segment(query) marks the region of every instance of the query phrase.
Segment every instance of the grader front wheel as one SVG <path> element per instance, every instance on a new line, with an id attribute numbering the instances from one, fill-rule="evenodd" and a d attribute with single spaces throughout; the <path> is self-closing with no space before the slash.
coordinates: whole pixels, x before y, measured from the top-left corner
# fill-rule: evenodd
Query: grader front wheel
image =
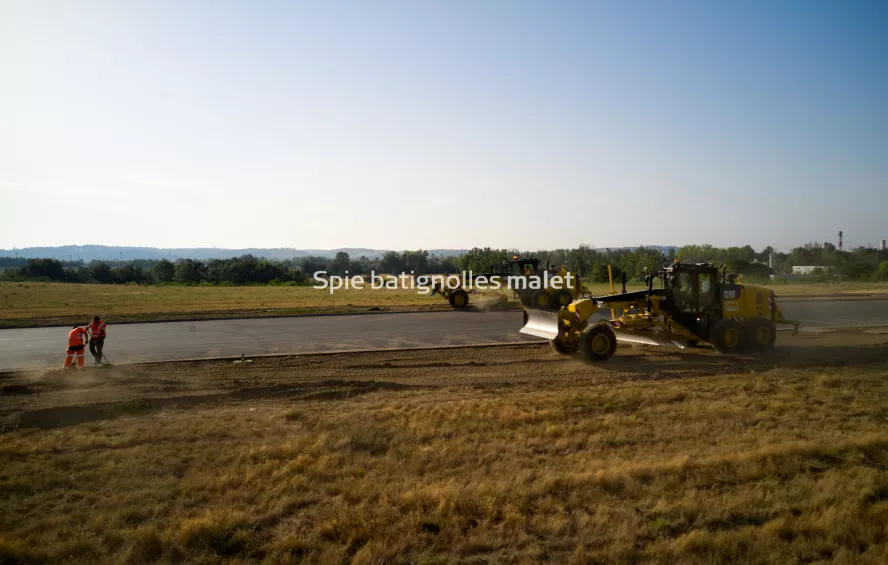
<path id="1" fill-rule="evenodd" d="M 562 355 L 572 355 L 578 352 L 580 346 L 580 342 L 568 343 L 563 341 L 559 338 L 550 341 L 551 346 L 554 351 Z"/>
<path id="2" fill-rule="evenodd" d="M 459 288 L 454 290 L 450 293 L 449 302 L 452 308 L 457 309 L 464 309 L 468 306 L 469 300 L 468 293 L 463 289 Z"/>
<path id="3" fill-rule="evenodd" d="M 776 334 L 774 324 L 767 320 L 762 319 L 760 320 L 754 320 L 749 323 L 746 329 L 747 337 L 747 343 L 750 348 L 759 351 L 765 351 L 772 348 L 776 338 Z"/>
<path id="4" fill-rule="evenodd" d="M 582 334 L 579 345 L 580 352 L 584 360 L 588 362 L 602 362 L 611 358 L 616 350 L 617 344 L 616 337 L 613 330 L 609 326 L 600 324 L 594 326 Z"/>

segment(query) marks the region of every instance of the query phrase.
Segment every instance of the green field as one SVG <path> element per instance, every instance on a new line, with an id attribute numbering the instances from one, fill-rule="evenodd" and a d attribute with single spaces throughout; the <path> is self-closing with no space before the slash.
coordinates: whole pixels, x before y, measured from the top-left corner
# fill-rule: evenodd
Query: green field
<path id="1" fill-rule="evenodd" d="M 21 283 L 1 282 L 0 287 L 0 327 L 19 327 L 64 324 L 82 322 L 97 314 L 106 318 L 109 323 L 246 316 L 254 317 L 298 315 L 324 313 L 355 313 L 373 310 L 392 311 L 414 311 L 449 310 L 447 302 L 439 296 L 422 294 L 415 290 L 363 289 L 336 290 L 333 294 L 307 286 L 177 286 L 105 285 L 25 282 Z M 888 297 L 888 283 L 813 283 L 809 284 L 776 284 L 771 286 L 780 297 L 797 296 L 822 297 Z M 504 295 L 516 307 L 510 292 L 499 295 L 489 292 L 469 297 L 474 304 L 497 303 L 494 299 Z M 606 283 L 589 286 L 593 294 L 600 295 L 609 293 Z M 640 290 L 643 286 L 633 283 L 627 290 Z"/>

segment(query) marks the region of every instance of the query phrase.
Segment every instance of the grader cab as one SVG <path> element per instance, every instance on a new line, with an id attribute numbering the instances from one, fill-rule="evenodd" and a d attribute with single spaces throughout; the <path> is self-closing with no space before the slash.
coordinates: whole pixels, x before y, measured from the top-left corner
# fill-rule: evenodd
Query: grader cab
<path id="1" fill-rule="evenodd" d="M 579 299 L 555 313 L 524 309 L 525 324 L 520 332 L 550 340 L 554 349 L 563 354 L 581 353 L 587 361 L 605 361 L 614 354 L 618 342 L 686 348 L 706 341 L 721 352 L 732 353 L 748 349 L 765 350 L 774 346 L 777 324 L 791 324 L 798 330 L 798 322 L 785 319 L 776 303 L 773 291 L 765 288 L 741 284 L 711 264 L 676 264 L 644 277 L 649 288 L 640 291 Z M 610 317 L 602 317 L 602 313 L 612 313 Z"/>

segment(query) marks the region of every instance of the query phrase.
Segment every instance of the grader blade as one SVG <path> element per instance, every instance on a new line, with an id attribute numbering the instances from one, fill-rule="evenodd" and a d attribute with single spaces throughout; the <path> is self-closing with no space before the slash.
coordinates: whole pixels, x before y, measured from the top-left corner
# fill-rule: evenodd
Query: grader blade
<path id="1" fill-rule="evenodd" d="M 688 348 L 688 342 L 685 338 L 678 336 L 675 337 L 666 335 L 660 335 L 656 333 L 630 330 L 620 330 L 614 330 L 614 332 L 618 343 L 628 343 L 666 347 L 672 347 L 683 349 Z"/>
<path id="2" fill-rule="evenodd" d="M 559 335 L 560 331 L 559 326 L 559 317 L 558 313 L 534 309 L 524 309 L 524 318 L 525 324 L 518 332 L 550 340 L 556 339 Z"/>

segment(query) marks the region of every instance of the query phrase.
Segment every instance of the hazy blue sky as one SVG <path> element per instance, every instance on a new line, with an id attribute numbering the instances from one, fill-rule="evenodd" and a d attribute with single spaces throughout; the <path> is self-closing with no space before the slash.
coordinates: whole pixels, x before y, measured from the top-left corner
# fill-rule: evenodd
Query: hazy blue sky
<path id="1" fill-rule="evenodd" d="M 888 238 L 888 1 L 785 1 L 392 2 L 50 1 L 0 1 L 0 247 L 97 243 L 113 245 L 330 248 L 344 246 L 395 248 L 490 246 L 534 249 L 587 243 L 598 246 L 701 243 L 787 248 L 812 240 L 833 241 L 841 228 L 850 247 Z"/>

